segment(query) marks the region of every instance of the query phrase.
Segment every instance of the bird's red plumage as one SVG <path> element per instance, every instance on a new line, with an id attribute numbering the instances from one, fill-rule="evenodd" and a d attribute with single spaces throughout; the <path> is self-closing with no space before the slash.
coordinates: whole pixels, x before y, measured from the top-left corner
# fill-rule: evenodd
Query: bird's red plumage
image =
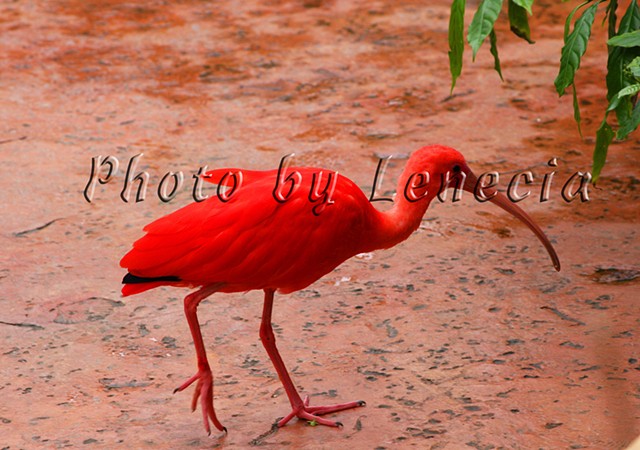
<path id="1" fill-rule="evenodd" d="M 377 213 L 363 193 L 352 181 L 339 175 L 332 197 L 334 203 L 327 205 L 319 215 L 313 213 L 314 203 L 309 198 L 313 174 L 322 170 L 311 168 L 290 168 L 288 172 L 297 171 L 303 176 L 301 184 L 284 203 L 279 202 L 272 196 L 277 174 L 275 170 L 262 172 L 252 171 L 244 178 L 242 186 L 225 203 L 214 195 L 202 202 L 190 204 L 144 227 L 147 234 L 134 243 L 133 249 L 123 257 L 120 264 L 135 276 L 146 277 L 178 276 L 182 282 L 156 282 L 124 285 L 123 295 L 129 295 L 161 285 L 181 285 L 198 286 L 214 283 L 225 283 L 220 292 L 231 292 L 270 288 L 288 292 L 304 288 L 350 257 L 367 249 L 365 233 Z M 227 169 L 216 171 L 219 176 Z"/>

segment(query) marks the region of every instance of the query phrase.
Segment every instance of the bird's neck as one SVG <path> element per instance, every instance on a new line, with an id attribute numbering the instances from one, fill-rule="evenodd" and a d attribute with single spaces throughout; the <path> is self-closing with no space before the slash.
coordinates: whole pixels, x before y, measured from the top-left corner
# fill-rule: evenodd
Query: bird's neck
<path id="1" fill-rule="evenodd" d="M 371 240 L 377 249 L 384 248 L 389 248 L 407 239 L 419 227 L 429 205 L 437 193 L 436 183 L 428 182 L 426 187 L 420 187 L 421 179 L 415 176 L 413 170 L 408 166 L 401 175 L 397 187 L 393 206 L 390 210 L 385 212 L 377 211 L 377 220 L 380 224 Z"/>

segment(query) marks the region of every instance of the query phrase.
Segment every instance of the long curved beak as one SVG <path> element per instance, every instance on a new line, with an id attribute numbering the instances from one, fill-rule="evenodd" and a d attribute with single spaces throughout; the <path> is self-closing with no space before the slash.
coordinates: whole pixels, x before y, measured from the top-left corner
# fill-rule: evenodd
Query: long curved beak
<path id="1" fill-rule="evenodd" d="M 488 200 L 522 221 L 539 239 L 546 249 L 553 263 L 555 269 L 559 272 L 561 267 L 559 259 L 556 252 L 551 243 L 540 227 L 532 220 L 528 214 L 514 203 L 509 200 L 508 197 L 492 188 L 484 188 L 482 191 Z M 463 170 L 466 176 L 463 189 L 467 191 L 475 194 L 476 187 L 478 183 L 478 179 L 471 170 L 466 167 Z"/>

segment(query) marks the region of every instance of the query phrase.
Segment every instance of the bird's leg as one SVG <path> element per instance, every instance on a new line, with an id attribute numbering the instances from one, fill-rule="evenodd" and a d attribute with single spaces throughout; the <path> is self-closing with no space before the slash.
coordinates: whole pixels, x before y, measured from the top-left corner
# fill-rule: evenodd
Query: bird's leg
<path id="1" fill-rule="evenodd" d="M 260 330 L 260 338 L 276 370 L 288 397 L 292 407 L 291 413 L 276 423 L 279 428 L 283 426 L 294 417 L 296 417 L 319 424 L 336 427 L 341 426 L 341 423 L 329 420 L 319 417 L 321 415 L 365 405 L 365 401 L 356 401 L 347 403 L 324 406 L 309 406 L 309 397 L 302 400 L 294 385 L 275 344 L 275 338 L 271 323 L 274 290 L 269 289 L 265 289 L 265 296 L 263 312 Z"/>
<path id="2" fill-rule="evenodd" d="M 186 296 L 184 300 L 184 307 L 185 313 L 193 339 L 197 357 L 198 367 L 198 371 L 196 374 L 174 390 L 174 393 L 185 389 L 197 380 L 197 384 L 192 399 L 191 408 L 194 412 L 199 398 L 201 404 L 204 426 L 209 435 L 211 431 L 209 419 L 218 430 L 226 432 L 226 428 L 222 426 L 216 416 L 213 404 L 213 379 L 211 370 L 208 361 L 197 316 L 197 307 L 200 302 L 220 288 L 220 285 L 208 285 Z"/>

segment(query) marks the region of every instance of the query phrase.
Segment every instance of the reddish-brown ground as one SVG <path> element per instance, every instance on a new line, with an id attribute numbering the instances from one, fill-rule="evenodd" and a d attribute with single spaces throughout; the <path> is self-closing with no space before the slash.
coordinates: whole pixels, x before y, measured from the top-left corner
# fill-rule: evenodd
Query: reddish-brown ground
<path id="1" fill-rule="evenodd" d="M 578 80 L 586 139 L 581 140 L 573 123 L 570 96 L 558 99 L 552 84 L 557 70 L 564 17 L 574 5 L 536 4 L 533 47 L 509 35 L 503 16 L 498 34 L 505 81 L 498 80 L 488 48 L 483 48 L 473 65 L 467 48 L 464 73 L 450 98 L 447 50 L 448 1 L 322 1 L 247 2 L 54 0 L 37 2 L 4 1 L 0 7 L 0 191 L 2 199 L 0 249 L 0 448 L 235 448 L 248 446 L 303 448 L 409 448 L 622 449 L 640 432 L 639 289 L 640 272 L 638 135 L 612 147 L 604 174 L 590 201 L 566 203 L 559 194 L 564 181 L 576 170 L 589 170 L 594 133 L 604 105 L 605 38 L 598 23 Z M 190 391 L 172 396 L 172 390 L 195 371 L 195 356 L 182 308 L 183 289 L 160 289 L 122 300 L 118 262 L 147 223 L 189 202 L 193 178 L 199 166 L 274 169 L 282 156 L 295 152 L 295 162 L 334 168 L 369 192 L 379 155 L 396 155 L 382 186 L 390 190 L 408 152 L 433 141 L 460 148 L 477 172 L 499 170 L 503 188 L 515 171 L 531 168 L 536 178 L 532 196 L 521 203 L 553 239 L 564 268 L 558 274 L 532 233 L 494 206 L 479 204 L 468 196 L 459 203 L 433 204 L 420 229 L 403 245 L 350 260 L 306 290 L 277 298 L 274 321 L 281 351 L 298 386 L 316 403 L 364 399 L 367 407 L 338 414 L 344 429 L 314 427 L 295 421 L 273 433 L 270 424 L 289 411 L 288 401 L 258 338 L 262 293 L 212 296 L 199 310 L 214 375 L 217 412 L 230 434 L 205 436 L 199 412 L 189 413 Z M 138 168 L 151 174 L 146 201 L 124 203 L 119 196 L 129 158 L 144 152 Z M 83 199 L 93 156 L 117 156 L 121 168 L 113 182 L 97 186 L 92 204 Z M 185 173 L 185 185 L 172 203 L 158 201 L 157 184 L 166 171 Z M 541 181 L 553 156 L 559 163 L 548 203 L 538 202 Z"/>

